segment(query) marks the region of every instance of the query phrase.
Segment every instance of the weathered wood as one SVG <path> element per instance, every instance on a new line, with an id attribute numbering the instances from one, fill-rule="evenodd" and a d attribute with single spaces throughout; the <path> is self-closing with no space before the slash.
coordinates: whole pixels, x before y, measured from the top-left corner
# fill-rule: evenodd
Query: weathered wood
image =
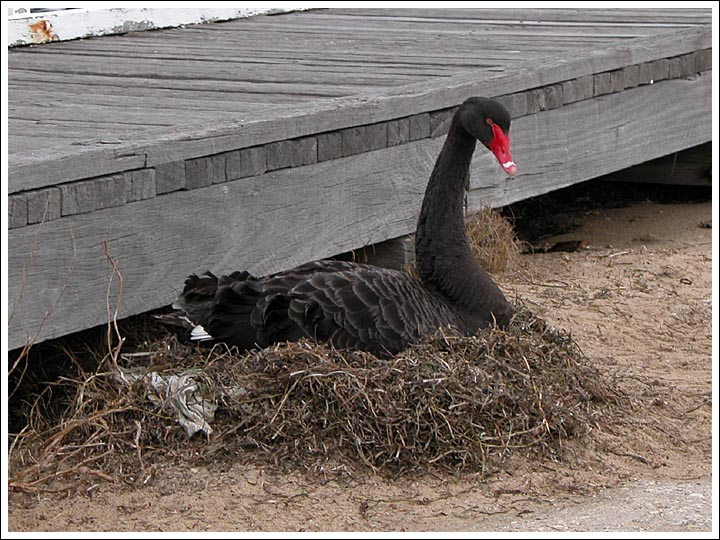
<path id="1" fill-rule="evenodd" d="M 453 116 L 456 108 L 449 108 L 438 111 L 431 112 L 429 116 L 430 122 L 430 132 L 429 136 L 435 138 L 447 134 Z"/>
<path id="2" fill-rule="evenodd" d="M 668 74 L 668 78 L 679 78 L 691 75 L 696 73 L 696 57 L 695 53 L 689 53 L 669 59 Z"/>
<path id="3" fill-rule="evenodd" d="M 471 95 L 506 95 L 541 86 L 557 83 L 601 71 L 613 70 L 667 56 L 675 56 L 711 47 L 711 32 L 707 26 L 679 29 L 667 28 L 660 34 L 633 40 L 633 47 L 621 44 L 590 50 L 586 48 L 575 49 L 556 57 L 544 57 L 542 70 L 538 70 L 538 60 L 545 51 L 535 51 L 530 59 L 527 51 L 523 53 L 527 59 L 513 64 L 512 70 L 500 71 L 494 68 L 467 71 L 465 67 L 451 77 L 434 77 L 426 82 L 405 85 L 362 97 L 346 97 L 325 101 L 310 96 L 307 103 L 277 106 L 254 118 L 225 120 L 201 128 L 171 127 L 162 134 L 144 131 L 132 142 L 123 141 L 110 150 L 97 143 L 87 148 L 62 147 L 46 153 L 41 160 L 24 153 L 13 154 L 10 164 L 10 193 L 123 171 L 131 168 L 152 167 L 159 164 L 180 161 L 267 143 L 407 117 L 456 105 Z M 146 78 L 154 84 L 165 85 L 173 82 L 167 79 Z M 208 82 L 207 91 L 222 83 L 213 80 Z M 347 93 L 357 91 L 360 87 L 347 87 Z M 155 37 L 144 41 L 158 44 Z M 120 67 L 110 67 L 122 75 Z M 374 44 L 374 51 L 385 44 Z M 368 36 L 368 47 L 374 42 Z"/>
<path id="4" fill-rule="evenodd" d="M 143 170 L 130 171 L 125 174 L 127 178 L 127 202 L 133 202 L 148 199 L 156 196 L 155 169 L 141 169 Z M 220 181 L 224 181 L 224 170 L 223 177 Z"/>
<path id="5" fill-rule="evenodd" d="M 640 66 L 636 64 L 637 65 L 626 66 L 623 70 L 622 78 L 624 84 L 624 88 L 631 88 L 635 87 L 639 85 L 640 71 Z"/>
<path id="6" fill-rule="evenodd" d="M 614 70 L 609 72 L 610 78 L 610 86 L 609 91 L 612 93 L 621 91 L 625 88 L 624 81 L 624 68 L 619 70 Z"/>
<path id="7" fill-rule="evenodd" d="M 303 165 L 315 163 L 317 160 L 317 137 L 305 137 L 303 138 L 277 142 L 266 145 L 267 158 L 266 165 L 268 171 L 291 167 L 295 167 Z"/>
<path id="8" fill-rule="evenodd" d="M 414 240 L 414 235 L 405 235 L 400 237 L 387 240 L 373 245 L 361 247 L 335 257 L 336 259 L 351 261 L 399 270 L 404 270 L 413 266 L 415 261 Z"/>
<path id="9" fill-rule="evenodd" d="M 650 84 L 653 79 L 653 71 L 651 63 L 643 63 L 638 65 L 638 85 Z"/>
<path id="10" fill-rule="evenodd" d="M 600 100 L 586 100 L 513 121 L 513 155 L 521 174 L 507 181 L 492 167 L 493 157 L 482 153 L 474 159 L 468 203 L 469 210 L 476 211 L 489 201 L 494 206 L 505 205 L 637 164 L 641 162 L 710 141 L 712 137 L 711 75 L 707 73 L 696 78 L 668 80 L 606 95 Z M 480 178 L 475 171 L 484 171 Z"/>
<path id="11" fill-rule="evenodd" d="M 342 138 L 342 147 L 344 156 L 348 156 L 371 151 L 383 148 L 387 146 L 387 124 L 383 123 L 379 123 L 342 130 L 341 134 Z"/>
<path id="12" fill-rule="evenodd" d="M 409 117 L 409 137 L 411 141 L 417 140 L 429 137 L 431 132 L 430 117 L 429 113 L 422 113 Z"/>
<path id="13" fill-rule="evenodd" d="M 543 111 L 547 109 L 546 98 L 547 97 L 544 88 L 537 88 L 525 92 L 527 105 L 527 110 L 528 114 L 534 114 L 540 111 Z"/>
<path id="14" fill-rule="evenodd" d="M 61 194 L 61 212 L 62 216 L 66 216 L 94 211 L 97 206 L 96 197 L 96 193 L 98 185 L 95 181 L 82 181 L 60 186 Z"/>
<path id="15" fill-rule="evenodd" d="M 667 79 L 669 74 L 669 60 L 666 58 L 661 58 L 652 62 L 651 63 L 652 77 L 652 81 L 657 82 L 661 80 Z"/>
<path id="16" fill-rule="evenodd" d="M 635 9 L 614 8 L 610 10 L 598 8 L 568 9 L 553 8 L 553 9 L 524 7 L 512 11 L 513 19 L 535 23 L 540 20 L 570 22 L 575 21 L 596 24 L 600 23 L 625 24 L 631 25 L 635 22 L 643 24 L 656 23 L 675 23 L 701 21 L 707 16 L 707 9 L 646 9 L 639 12 Z M 454 10 L 449 14 L 445 8 L 424 8 L 405 8 L 400 11 L 390 12 L 386 9 L 366 8 L 361 10 L 350 8 L 338 8 L 319 14 L 329 18 L 352 18 L 361 14 L 365 17 L 391 18 L 395 20 L 401 18 L 406 20 L 440 18 L 457 18 L 462 20 L 475 19 L 505 21 L 509 15 L 507 9 L 491 8 Z"/>
<path id="17" fill-rule="evenodd" d="M 562 82 L 563 100 L 564 104 L 574 103 L 574 102 L 592 98 L 594 89 L 594 75 L 585 75 L 585 76 Z"/>
<path id="18" fill-rule="evenodd" d="M 593 88 L 593 96 L 599 96 L 607 94 L 611 92 L 611 76 L 610 72 L 601 72 L 603 73 L 598 73 L 593 76 L 594 83 Z"/>
<path id="19" fill-rule="evenodd" d="M 186 188 L 185 169 L 185 161 L 176 161 L 155 166 L 155 172 L 156 194 L 162 194 Z"/>
<path id="20" fill-rule="evenodd" d="M 387 122 L 387 134 L 388 146 L 393 146 L 409 142 L 410 138 L 410 133 L 409 118 L 400 118 L 400 119 Z"/>
<path id="21" fill-rule="evenodd" d="M 712 69 L 712 49 L 704 49 L 696 52 L 696 71 L 701 72 Z"/>
<path id="22" fill-rule="evenodd" d="M 246 177 L 259 175 L 267 171 L 267 152 L 264 146 L 251 147 L 228 153 L 226 159 L 226 177 L 228 181 Z"/>
<path id="23" fill-rule="evenodd" d="M 508 95 L 498 96 L 495 99 L 503 104 L 507 108 L 510 113 L 512 118 L 517 118 L 528 114 L 528 100 L 527 93 L 522 92 L 520 93 L 512 94 Z"/>
<path id="24" fill-rule="evenodd" d="M 711 169 L 712 159 L 712 142 L 700 145 L 620 170 L 601 177 L 600 180 L 618 182 L 630 182 L 711 187 L 712 181 Z"/>
<path id="25" fill-rule="evenodd" d="M 326 161 L 343 157 L 342 142 L 342 133 L 338 131 L 336 132 L 322 133 L 317 136 L 318 144 L 318 161 Z"/>
<path id="26" fill-rule="evenodd" d="M 298 168 L 275 171 L 240 181 L 174 193 L 113 208 L 61 218 L 50 227 L 42 223 L 8 231 L 8 275 L 12 318 L 9 324 L 9 348 L 18 347 L 39 328 L 44 314 L 50 312 L 39 334 L 42 340 L 106 321 L 106 293 L 110 269 L 102 247 L 104 240 L 122 272 L 124 283 L 121 317 L 171 303 L 187 273 L 208 269 L 221 273 L 243 268 L 260 275 L 413 232 L 425 185 L 443 138 L 430 138 L 406 144 Z M 479 210 L 483 204 L 503 205 L 638 163 L 644 160 L 711 140 L 711 75 L 705 74 L 695 78 L 664 81 L 608 95 L 598 101 L 587 100 L 517 119 L 513 124 L 513 153 L 521 174 L 508 180 L 490 153 L 479 151 L 472 164 L 469 210 Z M 212 215 L 187 212 L 187 208 L 212 208 Z M 338 189 L 338 171 L 342 171 L 343 189 Z"/>
<path id="27" fill-rule="evenodd" d="M 497 73 L 479 78 L 477 73 L 462 74 L 437 81 L 403 86 L 402 89 L 389 89 L 380 97 L 371 99 L 350 97 L 338 99 L 328 103 L 317 102 L 294 108 L 278 108 L 270 117 L 254 122 L 245 123 L 241 134 L 221 126 L 208 130 L 202 130 L 190 140 L 179 141 L 171 135 L 157 140 L 153 148 L 146 148 L 149 162 L 169 161 L 167 152 L 204 152 L 203 141 L 210 136 L 214 145 L 246 146 L 249 137 L 255 145 L 279 137 L 282 130 L 288 138 L 305 135 L 312 131 L 327 131 L 355 123 L 363 124 L 382 121 L 399 116 L 405 116 L 458 104 L 471 95 L 499 95 L 512 93 L 541 84 L 550 84 L 609 69 L 615 69 L 665 56 L 709 47 L 711 35 L 708 28 L 696 28 L 635 40 L 634 47 L 616 46 L 590 52 L 571 51 L 561 59 L 548 59 L 538 71 L 536 61 L 523 63 L 511 73 Z"/>
<path id="28" fill-rule="evenodd" d="M 23 194 L 20 194 L 9 197 L 8 202 L 8 210 L 9 216 L 8 227 L 11 229 L 19 227 L 24 227 L 28 222 L 28 204 L 27 195 Z"/>
<path id="29" fill-rule="evenodd" d="M 188 189 L 194 189 L 208 186 L 212 184 L 225 182 L 226 158 L 226 154 L 216 154 L 207 157 L 192 159 L 185 161 L 185 187 Z"/>
<path id="30" fill-rule="evenodd" d="M 141 188 L 138 181 L 138 185 L 133 192 L 133 183 L 131 179 L 130 173 L 126 173 L 95 179 L 92 181 L 96 184 L 95 195 L 95 209 L 109 208 L 123 205 L 132 200 L 138 200 L 142 193 Z"/>
<path id="31" fill-rule="evenodd" d="M 554 85 L 550 85 L 543 88 L 545 96 L 545 103 L 546 109 L 552 109 L 557 108 L 562 106 L 564 102 L 563 95 L 563 88 L 561 84 L 556 84 Z"/>
<path id="32" fill-rule="evenodd" d="M 27 223 L 32 224 L 59 219 L 61 216 L 61 196 L 59 188 L 49 188 L 41 190 L 30 192 L 27 195 L 28 212 L 27 217 Z"/>
<path id="33" fill-rule="evenodd" d="M 8 192 L 13 192 L 50 186 L 58 183 L 115 173 L 146 166 L 147 156 L 141 152 L 111 148 L 99 141 L 84 147 L 61 147 L 45 150 L 41 153 L 9 156 L 10 166 Z"/>
<path id="34" fill-rule="evenodd" d="M 67 40 L 101 35 L 123 33 L 130 31 L 148 30 L 194 23 L 247 17 L 275 10 L 266 8 L 242 8 L 236 9 L 198 8 L 175 10 L 152 8 L 117 8 L 91 13 L 84 9 L 76 9 L 68 11 L 28 14 L 21 17 L 15 16 L 8 19 L 8 47 L 32 43 L 41 43 L 53 40 Z M 51 31 L 40 32 L 32 31 L 30 25 L 47 22 Z"/>

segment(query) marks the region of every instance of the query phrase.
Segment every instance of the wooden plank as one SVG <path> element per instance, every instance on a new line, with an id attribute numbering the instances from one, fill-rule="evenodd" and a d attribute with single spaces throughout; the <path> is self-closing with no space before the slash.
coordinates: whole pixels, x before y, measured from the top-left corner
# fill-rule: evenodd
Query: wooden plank
<path id="1" fill-rule="evenodd" d="M 251 176 L 256 176 L 267 172 L 267 151 L 264 146 L 246 148 L 227 154 L 226 161 L 226 177 L 228 181 Z"/>
<path id="2" fill-rule="evenodd" d="M 579 182 L 594 178 L 661 156 L 710 141 L 712 137 L 712 74 L 706 73 L 693 79 L 674 79 L 635 88 L 520 118 L 513 122 L 512 133 L 513 156 L 521 173 L 516 178 L 506 181 L 491 169 L 492 156 L 480 155 L 474 160 L 468 204 L 473 211 L 479 210 L 484 202 L 497 206 L 505 205 Z M 482 179 L 475 171 L 484 171 Z"/>
<path id="3" fill-rule="evenodd" d="M 105 293 L 110 273 L 101 243 L 107 240 L 110 254 L 117 260 L 125 282 L 121 317 L 171 302 L 187 273 L 208 268 L 225 272 L 239 265 L 259 274 L 382 240 L 386 233 L 384 225 L 390 216 L 407 225 L 418 208 L 432 156 L 425 154 L 424 141 L 294 169 L 277 170 L 260 176 L 189 191 L 183 191 L 122 206 L 60 219 L 51 224 L 25 226 L 9 239 L 10 297 L 13 314 L 9 332 L 10 347 L 18 347 L 39 328 L 41 319 L 53 306 L 61 292 L 64 296 L 39 332 L 42 340 L 105 321 Z M 338 189 L 338 171 L 342 171 L 343 189 Z M 405 230 L 390 223 L 391 234 Z M 211 212 L 197 210 L 212 208 Z"/>
<path id="4" fill-rule="evenodd" d="M 356 85 L 380 84 L 395 85 L 419 81 L 425 78 L 425 74 L 406 69 L 387 69 L 380 73 L 372 65 L 365 69 L 351 69 L 340 66 L 308 66 L 300 64 L 283 64 L 273 65 L 271 70 L 266 66 L 245 62 L 209 61 L 192 61 L 187 59 L 171 62 L 165 59 L 126 58 L 114 57 L 111 62 L 106 58 L 78 55 L 32 55 L 30 64 L 20 63 L 13 54 L 13 71 L 24 71 L 62 73 L 68 76 L 89 75 L 95 77 L 130 77 L 145 80 L 159 79 L 163 82 L 169 79 L 188 80 L 188 73 L 193 73 L 193 79 L 242 83 L 246 81 L 261 81 L 269 83 L 283 83 L 289 80 L 295 80 L 295 84 L 316 85 L 321 81 L 325 84 L 338 84 L 347 83 L 347 73 L 354 73 L 352 83 Z M 448 75 L 447 69 L 437 69 L 437 76 Z"/>
<path id="5" fill-rule="evenodd" d="M 388 146 L 393 146 L 406 143 L 410 141 L 410 131 L 409 118 L 406 117 L 387 122 L 387 134 Z"/>
<path id="6" fill-rule="evenodd" d="M 229 63 L 260 67 L 264 65 L 269 70 L 279 67 L 290 70 L 302 71 L 311 65 L 315 71 L 331 70 L 338 72 L 361 69 L 385 69 L 393 72 L 417 66 L 434 70 L 437 75 L 448 72 L 448 68 L 478 67 L 487 61 L 516 61 L 573 48 L 617 44 L 642 35 L 631 35 L 624 37 L 602 36 L 594 37 L 584 33 L 564 36 L 555 31 L 547 31 L 547 36 L 528 36 L 526 31 L 510 38 L 505 32 L 487 34 L 481 31 L 438 41 L 437 36 L 432 35 L 423 41 L 411 36 L 401 41 L 363 41 L 328 50 L 326 41 L 337 39 L 328 37 L 314 43 L 309 36 L 269 48 L 258 45 L 258 41 L 267 42 L 264 35 L 259 35 L 257 39 L 234 43 L 230 49 L 226 40 L 206 40 L 195 37 L 196 42 L 188 42 L 187 37 L 171 48 L 166 42 L 152 44 L 151 51 L 160 46 L 167 51 L 164 57 L 166 62 L 180 63 L 186 58 L 193 58 L 193 50 L 196 60 L 217 65 L 217 58 L 221 57 Z M 31 68 L 35 65 L 31 56 L 14 54 L 9 65 L 16 71 L 22 71 L 21 67 Z M 133 57 L 143 57 L 146 46 L 133 40 L 133 47 L 126 47 Z M 115 59 L 117 43 L 102 53 Z M 60 56 L 60 51 L 46 57 Z"/>
<path id="7" fill-rule="evenodd" d="M 689 185 L 711 187 L 712 183 L 711 167 L 712 163 L 712 143 L 706 143 L 695 147 L 658 158 L 610 174 L 602 177 L 602 181 L 632 182 L 679 185 Z"/>
<path id="8" fill-rule="evenodd" d="M 266 150 L 266 168 L 268 171 L 290 167 L 296 167 L 317 162 L 317 137 L 304 137 L 302 138 L 277 142 L 267 145 Z"/>
<path id="9" fill-rule="evenodd" d="M 85 121 L 89 125 L 82 128 L 99 127 L 103 129 L 113 129 L 107 124 L 121 124 L 125 127 L 136 125 L 143 129 L 149 126 L 156 127 L 166 127 L 187 124 L 189 119 L 186 111 L 169 109 L 163 110 L 153 109 L 151 103 L 145 108 L 143 102 L 140 98 L 133 107 L 125 107 L 105 105 L 94 105 L 75 102 L 53 103 L 53 107 L 43 105 L 42 121 L 46 124 L 65 122 L 72 126 L 78 126 Z M 8 118 L 31 118 L 38 115 L 37 110 L 38 105 L 12 103 L 8 108 Z M 226 118 L 228 114 L 224 111 L 210 111 L 194 110 L 192 114 L 196 122 L 206 123 Z"/>
<path id="10" fill-rule="evenodd" d="M 383 148 L 387 146 L 387 126 L 383 123 L 378 124 L 373 124 L 347 129 L 341 131 L 343 155 L 348 156 L 362 153 Z"/>
<path id="11" fill-rule="evenodd" d="M 28 221 L 28 202 L 26 194 L 20 194 L 9 197 L 8 202 L 8 228 L 10 229 L 27 226 Z"/>
<path id="12" fill-rule="evenodd" d="M 307 82 L 283 81 L 272 83 L 265 81 L 216 80 L 199 78 L 195 79 L 182 78 L 174 79 L 145 78 L 128 76 L 118 77 L 91 74 L 73 75 L 71 81 L 66 74 L 49 72 L 40 74 L 13 70 L 12 80 L 26 81 L 35 88 L 39 85 L 58 85 L 62 88 L 70 88 L 66 92 L 72 92 L 72 85 L 76 85 L 82 81 L 82 87 L 87 86 L 87 92 L 93 92 L 97 86 L 98 91 L 105 92 L 109 86 L 119 85 L 121 89 L 128 85 L 127 94 L 141 96 L 144 89 L 161 93 L 167 90 L 194 92 L 237 94 L 238 101 L 249 105 L 249 110 L 261 110 L 267 107 L 268 103 L 252 105 L 251 97 L 265 95 L 269 101 L 275 96 L 281 96 L 294 93 L 305 97 L 299 101 L 305 101 L 312 97 L 339 96 L 376 90 L 378 86 L 384 86 L 378 78 L 368 85 L 360 84 L 356 81 L 336 82 L 332 84 L 317 82 L 311 84 Z M 392 79 L 385 78 L 385 82 L 393 84 L 398 83 Z M 297 99 L 285 99 L 290 102 L 298 101 Z"/>
<path id="13" fill-rule="evenodd" d="M 318 161 L 326 161 L 343 157 L 342 144 L 342 132 L 338 131 L 334 132 L 330 132 L 317 135 L 318 144 Z"/>
<path id="14" fill-rule="evenodd" d="M 12 316 L 9 326 L 9 348 L 19 347 L 38 329 L 44 314 L 50 312 L 40 335 L 43 340 L 106 321 L 106 292 L 110 270 L 101 245 L 105 240 L 125 279 L 121 317 L 166 305 L 173 300 L 186 274 L 196 271 L 226 272 L 243 268 L 260 275 L 406 234 L 414 229 L 425 185 L 443 138 L 431 138 L 389 148 L 190 191 L 183 191 L 114 208 L 59 219 L 52 224 L 32 225 L 8 231 L 9 294 Z M 473 161 L 469 205 L 474 212 L 484 204 L 503 205 L 606 173 L 652 157 L 711 140 L 711 75 L 705 74 L 692 79 L 669 80 L 519 118 L 513 124 L 513 154 L 522 174 L 508 180 L 490 153 L 479 151 Z M 343 188 L 338 190 L 338 173 L 343 177 Z M 212 212 L 188 211 L 211 208 Z"/>
<path id="15" fill-rule="evenodd" d="M 217 183 L 221 183 L 226 181 L 226 154 L 216 154 L 209 156 L 185 161 L 185 185 L 187 189 L 195 189 Z"/>
<path id="16" fill-rule="evenodd" d="M 241 123 L 236 120 L 215 123 L 212 127 L 201 129 L 171 128 L 162 136 L 139 135 L 134 142 L 120 145 L 117 151 L 122 155 L 147 157 L 150 166 L 276 141 L 287 137 L 296 138 L 316 133 L 412 115 L 456 105 L 469 95 L 499 95 L 515 93 L 529 87 L 541 86 L 609 69 L 616 69 L 662 56 L 684 54 L 700 48 L 710 48 L 710 28 L 700 28 L 667 33 L 656 37 L 633 41 L 632 48 L 625 45 L 605 48 L 590 52 L 576 51 L 561 58 L 547 60 L 539 71 L 537 59 L 509 72 L 470 72 L 436 81 L 405 86 L 362 97 L 347 97 L 331 101 L 318 100 L 302 105 L 280 106 L 262 117 Z M 65 162 L 59 164 L 56 154 L 40 164 L 31 156 L 13 154 L 10 165 L 11 192 L 120 171 L 117 160 L 91 155 L 92 163 L 84 163 L 84 156 L 71 156 L 72 167 L 64 166 L 69 156 L 62 156 Z"/>
<path id="17" fill-rule="evenodd" d="M 92 180 L 96 185 L 96 192 L 95 209 L 109 208 L 123 205 L 127 203 L 132 194 L 132 183 L 127 173 L 125 174 L 119 174 Z"/>
<path id="18" fill-rule="evenodd" d="M 594 75 L 590 74 L 564 82 L 562 84 L 562 91 L 564 104 L 572 103 L 593 97 L 594 85 Z"/>
<path id="19" fill-rule="evenodd" d="M 66 216 L 89 212 L 93 212 L 97 207 L 97 196 L 96 192 L 99 186 L 95 181 L 82 181 L 60 186 L 61 194 L 61 215 Z"/>
<path id="20" fill-rule="evenodd" d="M 338 16 L 367 18 L 372 17 L 404 17 L 445 19 L 450 18 L 492 20 L 523 20 L 532 22 L 543 21 L 591 21 L 627 24 L 667 23 L 671 24 L 708 23 L 711 16 L 711 10 L 706 8 L 678 9 L 632 9 L 614 8 L 610 10 L 599 8 L 565 9 L 530 8 L 525 7 L 521 9 L 493 8 L 471 9 L 449 9 L 416 8 L 388 9 L 366 8 L 361 9 L 345 8 L 335 8 L 330 11 L 316 12 L 313 16 Z"/>
<path id="21" fill-rule="evenodd" d="M 536 60 L 510 72 L 485 73 L 475 71 L 436 81 L 384 90 L 381 95 L 341 98 L 326 102 L 319 101 L 296 107 L 279 107 L 265 118 L 244 123 L 241 131 L 235 126 L 219 126 L 191 133 L 169 134 L 156 140 L 152 147 L 141 146 L 148 155 L 149 163 L 171 161 L 179 155 L 201 155 L 207 151 L 206 139 L 211 139 L 214 147 L 220 149 L 259 144 L 286 137 L 297 137 L 320 131 L 327 131 L 359 124 L 367 124 L 457 105 L 471 95 L 503 95 L 612 69 L 710 47 L 711 29 L 702 27 L 635 41 L 632 47 L 622 46 L 593 51 L 572 52 L 562 58 L 547 59 L 540 70 Z"/>
<path id="22" fill-rule="evenodd" d="M 429 137 L 431 132 L 430 119 L 430 113 L 421 113 L 409 117 L 409 137 L 411 141 Z"/>
<path id="23" fill-rule="evenodd" d="M 453 116 L 456 110 L 455 108 L 447 108 L 449 109 L 444 109 L 430 113 L 430 137 L 439 137 L 447 134 Z M 499 99 L 508 109 L 513 117 L 518 116 L 512 109 L 512 104 Z"/>
<path id="24" fill-rule="evenodd" d="M 125 174 L 127 181 L 127 193 L 126 198 L 127 202 L 131 202 L 143 200 L 156 197 L 155 169 L 143 169 L 141 170 L 130 171 Z"/>
<path id="25" fill-rule="evenodd" d="M 58 188 L 47 189 L 29 192 L 27 195 L 28 212 L 27 217 L 27 223 L 32 224 L 59 219 L 61 216 L 61 194 Z"/>
<path id="26" fill-rule="evenodd" d="M 186 8 L 173 10 L 152 8 L 118 8 L 97 10 L 77 9 L 66 11 L 34 14 L 22 17 L 11 17 L 8 21 L 8 34 L 7 38 L 9 47 L 34 43 L 42 43 L 55 40 L 67 40 L 101 35 L 123 33 L 130 31 L 148 30 L 181 25 L 251 16 L 276 10 L 267 8 L 248 8 L 230 9 Z M 48 29 L 42 33 L 34 30 L 39 23 L 45 23 Z"/>
<path id="27" fill-rule="evenodd" d="M 186 188 L 185 161 L 177 161 L 154 166 L 155 172 L 156 194 L 162 194 Z"/>
<path id="28" fill-rule="evenodd" d="M 647 32 L 630 31 L 621 35 L 574 30 L 569 33 L 553 28 L 540 31 L 521 27 L 511 32 L 508 28 L 476 26 L 459 33 L 444 33 L 438 29 L 426 36 L 406 35 L 402 41 L 396 40 L 394 48 L 388 49 L 385 45 L 390 36 L 395 35 L 390 22 L 386 27 L 385 34 L 379 33 L 370 39 L 354 37 L 353 33 L 344 32 L 341 48 L 336 44 L 328 50 L 327 42 L 337 36 L 317 32 L 304 36 L 301 42 L 294 35 L 291 40 L 276 41 L 282 34 L 258 31 L 256 36 L 247 31 L 219 36 L 214 33 L 209 36 L 186 35 L 174 40 L 166 34 L 163 42 L 146 42 L 136 39 L 126 42 L 96 40 L 82 43 L 82 48 L 73 49 L 56 47 L 34 48 L 13 52 L 11 66 L 33 66 L 33 56 L 56 57 L 70 55 L 112 58 L 141 57 L 177 62 L 183 60 L 218 62 L 220 57 L 231 62 L 241 62 L 249 64 L 275 64 L 297 69 L 302 66 L 293 66 L 294 61 L 302 59 L 313 64 L 341 69 L 345 66 L 360 66 L 364 64 L 406 57 L 424 58 L 429 65 L 435 57 L 457 58 L 468 61 L 474 58 L 492 58 L 484 56 L 489 51 L 506 49 L 511 45 L 533 54 L 532 44 L 540 49 L 561 45 L 584 43 L 605 43 L 645 36 Z M 486 47 L 471 54 L 472 48 L 462 48 L 462 44 L 484 43 Z M 232 35 L 242 35 L 242 40 L 234 41 L 230 48 L 228 41 Z M 422 50 L 422 46 L 435 42 L 436 47 L 432 51 Z M 652 30 L 651 35 L 667 32 L 667 28 Z M 260 35 L 270 38 L 258 43 Z M 444 38 L 439 43 L 438 36 Z"/>

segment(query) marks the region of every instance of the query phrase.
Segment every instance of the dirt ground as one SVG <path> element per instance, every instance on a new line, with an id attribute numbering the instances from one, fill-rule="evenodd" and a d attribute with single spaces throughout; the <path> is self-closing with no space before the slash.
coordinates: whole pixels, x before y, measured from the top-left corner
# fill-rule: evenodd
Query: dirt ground
<path id="1" fill-rule="evenodd" d="M 271 466 L 249 465 L 241 460 L 205 467 L 176 466 L 156 469 L 145 485 L 135 487 L 99 480 L 84 492 L 68 497 L 44 494 L 9 493 L 9 531 L 712 531 L 712 255 L 711 202 L 688 204 L 636 204 L 624 208 L 593 210 L 580 215 L 581 228 L 544 242 L 573 239 L 584 241 L 584 248 L 574 252 L 552 252 L 521 256 L 520 267 L 497 277 L 508 296 L 521 298 L 534 312 L 556 326 L 569 330 L 586 355 L 604 370 L 621 375 L 624 389 L 642 406 L 655 411 L 653 416 L 640 415 L 569 444 L 563 462 L 549 461 L 526 463 L 520 455 L 505 469 L 481 481 L 477 475 L 444 476 L 431 474 L 393 480 L 371 475 L 351 475 L 322 482 L 299 473 L 281 473 Z"/>

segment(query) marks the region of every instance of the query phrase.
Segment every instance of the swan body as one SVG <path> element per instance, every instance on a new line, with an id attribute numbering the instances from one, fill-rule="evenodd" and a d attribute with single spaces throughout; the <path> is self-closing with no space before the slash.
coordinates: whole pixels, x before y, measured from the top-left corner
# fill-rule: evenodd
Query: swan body
<path id="1" fill-rule="evenodd" d="M 337 348 L 369 351 L 381 357 L 394 354 L 439 328 L 450 326 L 464 334 L 472 334 L 479 328 L 495 323 L 504 325 L 508 323 L 513 311 L 500 289 L 480 267 L 472 254 L 465 232 L 463 206 L 471 159 L 478 140 L 494 154 L 503 169 L 512 176 L 517 170 L 509 150 L 510 115 L 500 103 L 486 98 L 469 98 L 459 108 L 452 120 L 448 135 L 429 180 L 416 230 L 416 261 L 419 278 L 403 272 L 357 263 L 329 260 L 310 262 L 289 270 L 262 277 L 255 277 L 244 271 L 218 277 L 209 272 L 190 275 L 173 307 L 181 311 L 191 330 L 189 337 L 193 341 L 222 342 L 242 348 L 264 347 L 276 342 L 297 340 L 303 337 L 331 343 Z"/>

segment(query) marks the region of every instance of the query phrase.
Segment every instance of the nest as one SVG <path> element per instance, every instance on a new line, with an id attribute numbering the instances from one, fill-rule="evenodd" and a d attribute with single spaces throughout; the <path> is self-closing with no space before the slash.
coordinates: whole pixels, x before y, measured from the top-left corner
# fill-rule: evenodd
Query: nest
<path id="1" fill-rule="evenodd" d="M 467 218 L 465 224 L 469 242 L 474 255 L 483 269 L 492 274 L 501 273 L 517 266 L 519 261 L 519 256 L 522 251 L 522 243 L 517 237 L 511 222 L 495 210 L 489 207 L 484 207 L 478 212 Z"/>
<path id="2" fill-rule="evenodd" d="M 331 462 L 396 475 L 436 468 L 485 472 L 516 452 L 561 458 L 564 440 L 582 436 L 597 427 L 606 413 L 626 399 L 614 384 L 591 365 L 568 334 L 552 328 L 521 306 L 508 329 L 488 328 L 471 337 L 461 337 L 448 330 L 439 332 L 395 357 L 381 360 L 368 353 L 339 351 L 306 340 L 242 354 L 220 345 L 210 350 L 181 345 L 165 333 L 160 341 L 145 342 L 143 351 L 106 356 L 98 372 L 64 380 L 66 408 L 54 425 L 34 418 L 12 446 L 16 457 L 22 455 L 23 467 L 15 465 L 10 487 L 28 492 L 49 479 L 76 475 L 80 463 L 84 472 L 107 478 L 119 473 L 136 479 L 153 458 L 191 447 L 194 455 L 208 455 L 234 448 L 288 466 L 315 471 Z M 157 377 L 193 374 L 194 405 L 215 412 L 204 437 L 195 434 L 189 442 L 166 396 L 148 386 L 149 377 L 124 377 L 132 363 L 134 370 Z M 35 403 L 36 418 L 46 409 Z"/>

